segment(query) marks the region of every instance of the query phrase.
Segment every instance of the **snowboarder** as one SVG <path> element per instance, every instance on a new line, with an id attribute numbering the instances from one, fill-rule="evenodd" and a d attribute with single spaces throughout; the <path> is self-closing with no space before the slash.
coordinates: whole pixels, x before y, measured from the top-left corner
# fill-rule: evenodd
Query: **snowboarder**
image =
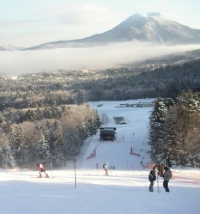
<path id="1" fill-rule="evenodd" d="M 164 169 L 165 170 L 162 176 L 160 177 L 163 177 L 164 181 L 163 182 L 163 186 L 166 192 L 170 192 L 168 187 L 168 183 L 172 176 L 172 173 L 170 169 L 168 168 L 170 167 L 165 166 Z"/>
<path id="2" fill-rule="evenodd" d="M 149 191 L 152 192 L 153 192 L 153 188 L 154 182 L 156 179 L 156 164 L 150 172 L 149 175 L 150 186 L 149 184 Z"/>
<path id="3" fill-rule="evenodd" d="M 45 169 L 43 165 L 39 163 L 37 163 L 37 168 L 41 171 L 39 173 L 39 177 L 37 178 L 42 178 L 42 174 L 41 174 L 43 171 L 46 176 L 46 178 L 49 178 L 48 174 L 45 172 Z"/>
<path id="4" fill-rule="evenodd" d="M 104 171 L 105 169 L 105 175 L 108 175 L 108 171 L 107 166 L 108 168 L 108 163 L 104 163 L 103 166 Z"/>

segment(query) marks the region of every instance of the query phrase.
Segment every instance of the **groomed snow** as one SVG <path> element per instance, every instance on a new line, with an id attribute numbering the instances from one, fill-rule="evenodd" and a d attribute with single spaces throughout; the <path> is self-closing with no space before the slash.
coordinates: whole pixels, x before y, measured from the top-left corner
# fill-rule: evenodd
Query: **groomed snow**
<path id="1" fill-rule="evenodd" d="M 172 167 L 173 177 L 169 183 L 170 193 L 166 193 L 162 186 L 163 179 L 160 176 L 154 187 L 154 193 L 148 191 L 149 182 L 147 177 L 151 168 L 145 168 L 149 166 L 151 162 L 146 152 L 148 149 L 147 141 L 148 137 L 148 125 L 150 112 L 153 107 L 135 108 L 116 108 L 119 104 L 132 103 L 137 103 L 142 101 L 149 102 L 153 100 L 141 100 L 113 102 L 95 102 L 89 103 L 99 112 L 100 116 L 104 113 L 108 115 L 110 122 L 106 125 L 116 127 L 117 137 L 116 141 L 112 142 L 107 141 L 103 142 L 99 142 L 99 132 L 94 136 L 87 139 L 80 154 L 77 158 L 76 167 L 76 171 L 72 162 L 67 164 L 65 168 L 58 170 L 47 170 L 51 179 L 44 178 L 40 179 L 36 178 L 38 175 L 38 171 L 31 171 L 26 169 L 16 170 L 0 170 L 0 198 L 1 204 L 0 209 L 0 213 L 5 214 L 67 214 L 167 214 L 200 214 L 200 169 L 178 168 Z M 115 170 L 109 170 L 109 175 L 105 176 L 102 168 L 103 162 L 108 162 L 108 166 L 115 166 Z M 114 123 L 113 117 L 122 117 L 128 124 L 119 125 Z M 86 159 L 92 155 L 96 150 L 96 156 L 92 158 Z M 132 152 L 139 155 L 129 154 L 132 146 Z M 97 107 L 98 104 L 103 104 L 103 107 Z M 98 162 L 99 169 L 95 169 Z M 143 166 L 140 164 L 142 160 Z"/>

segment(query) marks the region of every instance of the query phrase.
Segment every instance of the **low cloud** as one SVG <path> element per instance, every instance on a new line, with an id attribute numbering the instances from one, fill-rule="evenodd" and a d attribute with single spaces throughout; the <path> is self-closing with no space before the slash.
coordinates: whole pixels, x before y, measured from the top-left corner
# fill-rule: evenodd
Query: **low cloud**
<path id="1" fill-rule="evenodd" d="M 124 65 L 144 60 L 151 58 L 158 57 L 166 55 L 173 53 L 178 53 L 182 52 L 196 49 L 200 49 L 200 45 L 198 46 L 193 45 L 189 46 L 157 46 L 150 44 L 144 44 L 132 42 L 127 43 L 120 43 L 112 45 L 87 48 L 65 48 L 49 50 L 25 51 L 4 51 L 0 52 L 1 63 L 0 64 L 0 75 L 11 75 L 13 76 L 26 73 L 34 73 L 46 71 L 53 71 L 61 69 L 69 70 L 90 69 L 88 70 L 104 69 L 108 68 L 117 67 L 123 64 Z"/>

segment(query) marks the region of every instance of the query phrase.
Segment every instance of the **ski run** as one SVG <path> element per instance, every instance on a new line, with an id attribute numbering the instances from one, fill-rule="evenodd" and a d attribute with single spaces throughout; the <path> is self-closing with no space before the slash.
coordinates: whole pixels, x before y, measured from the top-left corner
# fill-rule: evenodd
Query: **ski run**
<path id="1" fill-rule="evenodd" d="M 153 192 L 148 191 L 149 186 L 148 175 L 153 165 L 147 154 L 148 148 L 148 131 L 149 117 L 152 107 L 147 105 L 143 107 L 126 107 L 135 103 L 151 103 L 154 99 L 142 99 L 140 100 L 134 100 L 110 102 L 91 102 L 90 105 L 97 110 L 100 116 L 105 115 L 108 121 L 104 126 L 116 128 L 116 141 L 100 141 L 100 130 L 96 135 L 91 137 L 86 140 L 79 156 L 76 157 L 76 164 L 72 161 L 67 163 L 65 168 L 59 169 L 45 169 L 50 178 L 37 178 L 39 174 L 37 168 L 33 171 L 26 169 L 0 170 L 0 213 L 5 214 L 78 214 L 174 214 L 200 214 L 200 169 L 173 167 L 171 168 L 173 176 L 169 183 L 170 194 L 165 192 L 163 186 L 163 178 L 160 176 L 154 185 Z M 108 175 L 106 175 L 102 165 L 108 162 Z M 123 125 L 117 122 L 119 118 L 125 122 Z"/>

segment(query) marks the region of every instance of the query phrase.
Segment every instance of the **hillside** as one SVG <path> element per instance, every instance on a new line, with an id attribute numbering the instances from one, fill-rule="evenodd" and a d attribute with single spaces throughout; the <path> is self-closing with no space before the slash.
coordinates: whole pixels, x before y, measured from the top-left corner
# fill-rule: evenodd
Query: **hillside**
<path id="1" fill-rule="evenodd" d="M 40 212 L 44 214 L 66 213 L 66 209 L 70 214 L 78 213 L 83 214 L 91 213 L 100 214 L 109 214 L 111 213 L 120 214 L 124 213 L 129 214 L 135 213 L 140 214 L 152 214 L 163 213 L 161 214 L 176 213 L 187 214 L 191 212 L 191 203 L 192 205 L 192 214 L 198 214 L 200 207 L 199 201 L 200 193 L 200 186 L 199 179 L 200 173 L 199 169 L 187 168 L 172 168 L 173 177 L 169 183 L 170 193 L 164 192 L 162 185 L 163 179 L 158 176 L 158 181 L 154 185 L 154 193 L 149 193 L 148 188 L 149 184 L 148 175 L 150 168 L 142 167 L 139 161 L 143 160 L 144 167 L 149 161 L 147 153 L 148 117 L 152 108 L 115 108 L 121 104 L 129 103 L 148 102 L 153 101 L 147 99 L 143 100 L 132 100 L 120 102 L 91 102 L 90 105 L 94 107 L 100 114 L 105 113 L 109 119 L 108 126 L 117 126 L 117 142 L 111 142 L 107 141 L 100 143 L 98 139 L 98 134 L 88 138 L 81 150 L 81 154 L 77 157 L 76 170 L 74 170 L 74 162 L 68 162 L 65 168 L 57 170 L 48 168 L 46 171 L 50 175 L 50 179 L 43 178 L 41 179 L 36 178 L 39 172 L 26 169 L 5 170 L 1 169 L 0 173 L 1 199 L 0 213 L 12 214 L 24 213 L 35 214 Z M 101 165 L 104 161 L 108 161 L 109 167 L 115 164 L 116 170 L 109 170 L 109 176 L 105 176 Z M 113 116 L 118 116 L 122 117 L 128 123 L 124 125 L 114 124 Z M 96 147 L 96 157 L 87 160 L 87 158 Z M 130 155 L 130 146 L 132 146 L 134 152 L 140 153 L 140 156 Z M 99 163 L 99 170 L 96 169 L 96 163 Z M 98 104 L 103 104 L 102 107 L 97 107 Z"/>
<path id="2" fill-rule="evenodd" d="M 21 109 L 30 107 L 31 108 L 49 106 L 54 102 L 58 106 L 68 104 L 78 104 L 89 101 L 106 100 L 117 100 L 158 97 L 170 97 L 175 94 L 177 95 L 183 90 L 188 90 L 199 91 L 200 75 L 200 51 L 198 50 L 166 55 L 165 57 L 154 58 L 127 65 L 121 65 L 118 67 L 108 69 L 96 70 L 58 70 L 51 72 L 43 72 L 27 74 L 23 74 L 15 78 L 9 78 L 3 75 L 0 79 L 0 111 L 10 107 Z M 23 92 L 28 90 L 28 94 Z M 7 91 L 10 93 L 3 93 Z"/>
<path id="3" fill-rule="evenodd" d="M 129 104 L 138 103 L 137 99 L 136 101 L 128 100 L 130 101 L 112 102 L 105 102 L 101 108 L 96 106 L 102 102 L 92 102 L 92 107 L 97 110 L 101 118 L 104 113 L 108 116 L 108 123 L 101 126 L 106 127 L 116 127 L 116 141 L 99 141 L 100 137 L 98 133 L 90 139 L 89 139 L 87 151 L 79 161 L 79 168 L 85 169 L 86 168 L 95 168 L 97 162 L 100 166 L 100 168 L 104 162 L 108 162 L 109 166 L 115 166 L 116 169 L 123 170 L 129 169 L 130 171 L 133 166 L 135 170 L 141 170 L 142 166 L 140 162 L 142 161 L 145 166 L 149 161 L 148 157 L 146 157 L 147 145 L 146 141 L 148 137 L 148 118 L 150 114 L 152 107 L 142 108 L 119 108 L 120 104 Z M 115 117 L 119 117 L 127 123 L 123 125 L 117 124 L 114 119 Z M 94 151 L 96 149 L 96 157 L 92 158 L 85 161 Z M 139 154 L 139 156 L 135 155 L 130 155 L 131 147 L 132 147 L 134 153 Z M 143 100 L 139 100 L 139 102 L 146 102 L 145 99 Z M 147 102 L 151 102 L 155 99 L 150 99 Z M 82 163 L 81 160 L 85 160 Z"/>

